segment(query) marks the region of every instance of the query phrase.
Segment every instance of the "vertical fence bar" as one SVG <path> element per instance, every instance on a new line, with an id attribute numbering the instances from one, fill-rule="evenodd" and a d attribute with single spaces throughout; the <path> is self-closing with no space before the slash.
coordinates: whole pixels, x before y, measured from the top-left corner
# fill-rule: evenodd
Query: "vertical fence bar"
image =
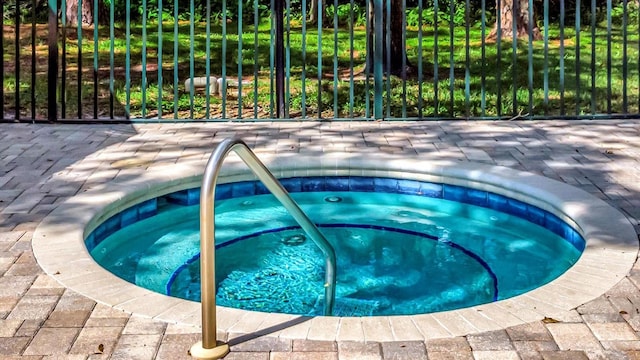
<path id="1" fill-rule="evenodd" d="M 596 78 L 595 74 L 596 66 L 596 0 L 592 0 L 591 3 L 591 65 L 590 63 L 591 69 L 591 114 L 595 116 L 596 110 Z"/>
<path id="2" fill-rule="evenodd" d="M 439 5 L 438 0 L 434 0 L 434 37 L 433 60 L 433 67 L 434 75 L 433 79 L 434 95 L 434 116 L 439 117 L 439 40 L 439 31 L 438 27 L 439 21 Z M 422 12 L 420 9 L 419 16 L 420 21 L 419 40 L 419 94 L 419 117 L 422 118 L 422 56 L 420 56 L 422 48 L 421 46 L 422 42 Z M 420 8 L 422 7 L 422 0 L 419 0 Z"/>
<path id="3" fill-rule="evenodd" d="M 640 112 L 640 61 L 637 62 L 638 78 L 638 112 Z M 638 23 L 638 30 L 640 30 L 640 7 L 638 7 L 637 21 Z M 638 51 L 640 51 L 640 35 L 639 33 L 637 44 Z"/>
<path id="4" fill-rule="evenodd" d="M 528 112 L 529 116 L 533 115 L 533 11 L 528 11 L 529 15 L 529 35 L 527 58 L 528 69 L 527 72 L 527 81 L 529 85 L 529 103 Z M 533 0 L 529 0 L 529 9 L 533 9 Z M 544 31 L 545 34 L 549 32 L 549 28 L 545 28 Z"/>
<path id="5" fill-rule="evenodd" d="M 622 64 L 623 68 L 622 70 L 623 74 L 622 78 L 623 82 L 622 89 L 623 93 L 622 98 L 623 96 L 622 112 L 627 115 L 628 112 L 628 97 L 627 88 L 628 84 L 627 80 L 628 72 L 628 57 L 627 50 L 628 52 L 627 43 L 628 39 L 627 32 L 627 17 L 628 5 L 627 0 L 623 0 L 623 22 L 622 26 L 623 36 L 623 57 Z"/>
<path id="6" fill-rule="evenodd" d="M 47 89 L 50 96 L 48 98 L 48 121 L 53 122 L 57 121 L 57 99 L 55 95 L 57 91 L 58 57 L 58 45 L 57 38 L 58 30 L 57 1 L 49 1 L 48 26 L 48 85 Z M 0 56 L 0 98 L 4 99 L 4 56 Z M 0 24 L 2 27 L 2 32 L 4 32 L 4 4 L 0 4 Z M 4 107 L 4 101 L 0 107 L 0 120 L 5 120 Z M 0 37 L 0 50 L 4 55 L 4 33 Z"/>
<path id="7" fill-rule="evenodd" d="M 173 105 L 174 119 L 178 119 L 178 105 L 179 101 L 178 90 L 179 84 L 178 75 L 179 65 L 178 67 L 179 51 L 179 41 L 175 41 L 175 39 L 179 39 L 179 25 L 178 21 L 179 11 L 179 4 L 177 0 L 174 0 L 173 4 L 174 8 L 174 36 L 173 71 L 174 78 L 173 91 Z"/>
<path id="8" fill-rule="evenodd" d="M 560 114 L 566 117 L 564 100 L 565 96 L 565 65 L 564 61 L 565 51 L 565 37 L 564 33 L 565 19 L 565 4 L 564 0 L 560 0 L 560 55 L 559 59 L 560 93 Z"/>
<path id="9" fill-rule="evenodd" d="M 386 11 L 385 16 L 386 21 L 385 22 L 386 26 L 385 30 L 386 34 L 385 38 L 386 56 L 386 116 L 387 118 L 391 117 L 391 0 L 385 0 L 386 5 L 385 7 Z"/>
<path id="10" fill-rule="evenodd" d="M 195 79 L 195 50 L 194 46 L 195 38 L 195 0 L 190 0 L 190 10 L 189 27 L 190 31 L 189 36 L 189 78 L 191 79 L 189 93 L 189 101 L 190 107 L 189 114 L 189 118 L 192 119 L 194 118 L 194 108 L 195 86 L 194 87 Z M 225 53 L 226 37 L 223 34 L 222 42 L 223 51 L 223 55 Z"/>
<path id="11" fill-rule="evenodd" d="M 291 44 L 290 40 L 291 28 L 291 5 L 290 0 L 286 0 L 286 20 L 287 24 L 286 31 L 285 64 L 285 98 L 284 117 L 289 118 L 290 113 L 290 109 L 291 90 L 290 86 L 291 72 Z"/>
<path id="12" fill-rule="evenodd" d="M 385 14 L 386 18 L 386 28 L 385 45 L 387 53 L 386 59 L 387 65 L 387 77 L 386 82 L 387 100 L 387 104 L 386 108 L 387 110 L 386 117 L 389 118 L 391 117 L 391 0 L 385 0 L 386 6 L 385 5 L 386 12 Z"/>
<path id="13" fill-rule="evenodd" d="M 607 0 L 606 4 L 607 8 L 607 50 L 606 54 L 607 80 L 607 97 L 606 95 L 607 103 L 607 109 L 606 110 L 609 115 L 612 111 L 612 103 L 611 99 L 612 95 L 611 93 L 612 89 L 612 82 L 611 78 L 612 74 L 611 41 L 612 29 L 612 18 L 611 20 L 612 12 L 612 0 Z"/>
<path id="14" fill-rule="evenodd" d="M 54 62 L 57 62 L 57 41 L 51 39 L 52 32 L 51 29 L 53 28 L 57 29 L 57 11 L 51 7 L 52 3 L 49 3 L 49 15 L 48 22 L 49 20 L 48 35 L 49 57 L 48 66 L 50 70 Z M 4 80 L 5 77 L 4 66 L 4 4 L 0 4 L 0 26 L 2 30 L 2 36 L 0 36 L 0 52 L 3 56 L 0 56 L 0 99 L 4 99 Z M 55 104 L 55 97 L 49 97 L 48 102 L 48 120 L 54 122 L 56 115 L 52 116 L 51 105 L 53 101 Z M 0 106 L 0 120 L 5 120 L 4 105 L 4 100 Z M 51 58 L 53 51 L 55 51 L 56 55 L 55 60 Z M 52 81 L 48 82 L 50 91 L 52 85 Z M 49 79 L 50 81 L 51 73 L 49 70 Z M 57 31 L 52 33 L 57 35 Z M 51 48 L 55 46 L 55 50 Z M 55 16 L 55 19 L 51 18 Z M 54 23 L 52 25 L 52 19 Z M 54 88 L 54 94 L 55 92 L 55 86 Z"/>
<path id="15" fill-rule="evenodd" d="M 62 32 L 61 37 L 61 50 L 62 54 L 61 63 L 61 82 L 60 91 L 61 113 L 61 118 L 66 119 L 66 96 L 67 98 L 66 79 L 67 75 L 66 71 L 67 65 L 66 67 L 67 53 L 66 49 L 67 39 L 67 26 L 66 11 L 61 11 Z M 61 9 L 66 9 L 66 0 L 61 0 Z M 56 22 L 56 30 L 57 28 L 57 20 Z M 49 86 L 51 86 L 51 82 L 49 82 Z M 51 76 L 51 73 L 48 74 Z M 57 19 L 57 13 L 56 16 Z"/>
<path id="16" fill-rule="evenodd" d="M 83 63 L 83 52 L 82 45 L 83 47 L 82 36 L 82 13 L 83 1 L 90 1 L 88 0 L 78 0 L 77 7 L 77 41 L 78 45 L 77 74 L 77 119 L 83 119 L 82 98 L 82 89 L 83 83 L 82 79 Z M 127 45 L 127 53 L 129 53 L 129 48 Z M 127 68 L 129 67 L 127 64 Z"/>
<path id="17" fill-rule="evenodd" d="M 218 90 L 222 98 L 221 104 L 222 108 L 222 120 L 227 118 L 226 112 L 227 90 L 227 66 L 226 62 L 227 58 L 227 4 L 226 0 L 222 0 L 222 44 L 221 67 L 221 80 L 220 84 L 222 88 Z"/>
<path id="18" fill-rule="evenodd" d="M 486 42 L 486 0 L 481 0 L 481 117 L 486 117 L 486 48 L 485 50 Z"/>
<path id="19" fill-rule="evenodd" d="M 580 51 L 581 28 L 581 16 L 580 12 L 581 4 L 581 0 L 576 0 L 575 32 L 575 49 L 576 57 L 575 61 L 576 85 L 575 95 L 576 107 L 576 116 L 580 115 L 581 111 L 581 66 L 580 57 L 581 49 Z"/>
<path id="20" fill-rule="evenodd" d="M 382 109 L 383 74 L 383 0 L 374 0 L 374 46 L 374 119 L 379 120 L 383 118 Z"/>
<path id="21" fill-rule="evenodd" d="M 114 109 L 115 87 L 114 83 L 115 81 L 115 6 L 114 1 L 110 1 L 109 12 L 110 23 L 109 27 L 110 37 L 109 62 L 110 66 L 109 85 L 109 118 L 114 120 Z"/>
<path id="22" fill-rule="evenodd" d="M 517 22 L 516 20 L 512 21 L 512 95 L 513 109 L 512 116 L 518 116 L 518 110 L 517 89 L 518 91 L 517 82 L 517 63 L 518 51 L 517 44 L 518 46 Z M 512 5 L 512 9 L 517 7 L 516 2 L 519 0 L 513 0 Z"/>
<path id="23" fill-rule="evenodd" d="M 259 67 L 258 63 L 259 57 L 259 38 L 258 34 L 259 26 L 259 0 L 254 0 L 254 70 L 253 91 L 254 101 L 253 108 L 254 118 L 258 119 L 258 85 Z M 303 99 L 303 119 L 304 117 L 304 98 L 305 94 L 304 87 L 304 67 L 305 47 L 306 5 L 306 0 L 303 0 L 303 18 L 305 21 L 302 22 L 303 26 L 303 69 L 302 73 Z"/>
<path id="24" fill-rule="evenodd" d="M 496 24 L 498 24 L 496 31 L 496 45 L 497 51 L 496 55 L 497 59 L 496 64 L 496 71 L 497 87 L 496 94 L 497 98 L 496 111 L 498 117 L 502 117 L 502 78 L 501 80 L 502 72 L 502 48 L 501 39 L 502 35 L 501 16 L 501 1 L 498 1 L 496 6 L 497 8 L 496 15 Z"/>
<path id="25" fill-rule="evenodd" d="M 15 17 L 15 70 L 15 116 L 15 120 L 18 121 L 20 120 L 20 59 L 21 55 L 20 42 L 20 13 L 19 0 L 16 0 Z M 3 31 L 2 36 L 4 36 L 4 28 Z"/>
<path id="26" fill-rule="evenodd" d="M 372 0 L 365 0 L 365 13 L 367 14 L 365 22 L 366 24 L 365 38 L 366 48 L 365 71 L 365 117 L 369 119 L 371 111 L 370 108 L 370 103 L 369 99 L 370 93 L 369 78 L 371 70 L 371 58 L 373 55 L 370 50 L 372 49 L 371 38 L 370 34 L 373 32 L 372 27 L 373 25 L 370 20 L 371 8 L 371 4 Z"/>
<path id="27" fill-rule="evenodd" d="M 449 85 L 450 107 L 449 114 L 451 117 L 455 117 L 455 101 L 454 97 L 455 81 L 455 76 L 454 71 L 455 67 L 454 58 L 454 21 L 453 21 L 455 14 L 455 0 L 451 0 L 449 4 L 450 9 L 449 32 Z"/>
<path id="28" fill-rule="evenodd" d="M 269 98 L 270 104 L 269 117 L 274 119 L 274 109 L 276 108 L 275 99 L 275 79 L 274 75 L 275 63 L 275 47 L 274 42 L 275 36 L 275 23 L 276 21 L 273 9 L 275 8 L 275 0 L 270 0 L 270 9 L 272 9 L 270 16 L 270 36 L 269 57 L 269 61 L 270 91 Z"/>
<path id="29" fill-rule="evenodd" d="M 468 118 L 470 115 L 470 28 L 469 30 L 471 20 L 470 17 L 470 1 L 466 0 L 465 5 L 465 114 Z"/>
<path id="30" fill-rule="evenodd" d="M 543 10 L 544 18 L 544 51 L 543 74 L 544 108 L 543 112 L 545 115 L 548 113 L 549 101 L 549 71 L 548 67 L 549 63 L 549 0 L 544 0 Z"/>
<path id="31" fill-rule="evenodd" d="M 333 104 L 333 108 L 334 118 L 338 118 L 338 53 L 338 0 L 334 0 L 333 23 L 334 32 L 333 43 Z"/>
<path id="32" fill-rule="evenodd" d="M 205 14 L 206 18 L 205 43 L 205 55 L 206 59 L 204 72 L 205 74 L 205 90 L 206 88 L 204 99 L 205 105 L 204 118 L 208 121 L 211 117 L 211 87 L 213 86 L 219 92 L 223 89 L 217 89 L 217 80 L 215 84 L 211 84 L 211 0 L 207 0 L 205 5 L 206 7 Z M 237 6 L 241 6 L 242 1 L 239 1 Z"/>
<path id="33" fill-rule="evenodd" d="M 162 107 L 163 99 L 162 89 L 163 85 L 163 23 L 163 0 L 158 0 L 158 22 L 157 37 L 158 41 L 157 54 L 157 81 L 158 85 L 157 100 L 157 118 L 162 119 L 163 115 L 163 111 Z"/>
<path id="34" fill-rule="evenodd" d="M 206 6 L 205 14 L 206 18 L 205 43 L 205 58 L 206 56 L 205 65 L 205 119 L 208 120 L 211 118 L 211 86 L 217 87 L 217 81 L 215 84 L 211 84 L 211 16 L 211 0 L 206 0 L 205 6 Z M 221 89 L 217 89 L 218 91 Z"/>
<path id="35" fill-rule="evenodd" d="M 98 118 L 98 102 L 99 82 L 98 77 L 99 65 L 99 59 L 98 44 L 99 40 L 98 35 L 99 23 L 99 19 L 98 0 L 94 0 L 93 9 L 94 14 L 93 15 L 94 26 L 93 37 L 93 46 L 94 50 L 93 55 L 93 81 L 94 85 L 93 92 L 93 118 L 96 119 Z M 145 2 L 146 4 L 146 0 L 142 0 Z"/>
<path id="36" fill-rule="evenodd" d="M 417 58 L 418 64 L 418 116 L 421 120 L 424 114 L 423 111 L 424 106 L 423 91 L 423 59 L 422 55 L 423 43 L 423 0 L 418 0 L 418 60 Z M 435 32 L 436 36 L 436 44 L 434 47 L 434 51 L 437 55 L 437 28 Z M 437 8 L 437 1 L 439 0 L 434 0 L 436 5 Z M 437 102 L 437 90 L 436 92 L 436 104 Z"/>
<path id="37" fill-rule="evenodd" d="M 141 115 L 143 119 L 147 117 L 146 100 L 147 102 L 147 0 L 142 0 L 142 21 L 141 38 L 142 42 L 141 57 L 141 100 Z"/>
<path id="38" fill-rule="evenodd" d="M 322 119 L 322 31 L 323 9 L 322 1 L 318 1 L 317 8 L 318 19 L 317 20 L 317 73 L 318 83 L 317 98 L 318 110 L 317 108 L 318 116 L 317 114 L 318 119 Z"/>
<path id="39" fill-rule="evenodd" d="M 130 20 L 131 5 L 130 0 L 126 0 L 126 7 L 125 11 L 126 15 L 125 25 L 126 37 L 126 43 L 125 66 L 125 91 L 126 95 L 125 106 L 125 118 L 130 120 L 131 84 L 131 18 Z"/>
<path id="40" fill-rule="evenodd" d="M 407 117 L 407 99 L 406 101 L 407 93 L 407 86 L 406 82 L 407 78 L 407 63 L 406 40 L 406 31 L 407 27 L 406 12 L 406 0 L 402 0 L 402 56 L 402 112 L 402 116 L 405 120 Z"/>
<path id="41" fill-rule="evenodd" d="M 284 110 L 285 106 L 284 101 L 284 62 L 284 33 L 283 14 L 284 16 L 283 0 L 275 0 L 274 14 L 276 27 L 275 32 L 275 55 L 276 85 L 276 117 L 281 119 L 284 115 Z"/>
<path id="42" fill-rule="evenodd" d="M 31 116 L 32 120 L 36 120 L 36 73 L 37 69 L 36 58 L 36 8 L 37 4 L 36 0 L 32 0 L 32 9 L 31 40 L 31 87 L 30 91 L 31 99 L 30 98 L 31 106 Z M 3 53 L 3 49 L 0 47 L 0 52 Z M 0 3 L 0 7 L 5 4 Z M 3 28 L 2 31 L 2 37 L 3 35 Z"/>
<path id="43" fill-rule="evenodd" d="M 238 40 L 237 51 L 238 57 L 237 61 L 238 69 L 237 73 L 238 87 L 238 119 L 242 119 L 242 114 L 243 108 L 242 99 L 243 65 L 243 56 L 242 52 L 243 48 L 243 8 L 242 1 L 238 1 L 238 14 L 237 18 L 238 24 L 237 23 Z M 207 56 L 207 63 L 209 63 L 209 56 Z M 206 36 L 209 37 L 209 31 Z"/>
<path id="44" fill-rule="evenodd" d="M 350 59 L 349 78 L 350 82 L 349 89 L 349 118 L 354 118 L 354 103 L 355 99 L 354 78 L 354 32 L 355 28 L 354 9 L 354 0 L 350 0 L 350 10 L 349 14 L 350 20 L 350 33 L 349 37 Z"/>

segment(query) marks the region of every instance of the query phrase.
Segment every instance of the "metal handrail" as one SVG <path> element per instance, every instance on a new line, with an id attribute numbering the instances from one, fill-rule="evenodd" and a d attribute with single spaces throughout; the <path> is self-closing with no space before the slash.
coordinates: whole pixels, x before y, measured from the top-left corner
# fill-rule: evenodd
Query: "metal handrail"
<path id="1" fill-rule="evenodd" d="M 218 145 L 207 163 L 203 177 L 200 199 L 201 263 L 202 346 L 205 350 L 216 348 L 216 313 L 215 290 L 215 254 L 214 215 L 215 189 L 220 169 L 225 158 L 231 151 L 235 152 L 293 217 L 305 232 L 311 238 L 324 254 L 326 270 L 325 279 L 325 302 L 324 311 L 325 315 L 332 315 L 335 298 L 336 270 L 336 258 L 334 249 L 314 224 L 300 208 L 290 196 L 286 190 L 274 176 L 241 139 L 237 138 L 230 138 L 223 141 Z"/>

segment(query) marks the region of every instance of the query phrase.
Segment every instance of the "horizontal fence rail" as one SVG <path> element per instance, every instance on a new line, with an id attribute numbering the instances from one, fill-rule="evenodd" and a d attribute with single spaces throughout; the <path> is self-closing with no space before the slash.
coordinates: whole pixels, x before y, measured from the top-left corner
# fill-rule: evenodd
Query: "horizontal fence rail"
<path id="1" fill-rule="evenodd" d="M 2 22 L 0 79 L 3 105 L 0 109 L 1 121 L 52 121 L 105 122 L 198 120 L 205 121 L 296 119 L 371 120 L 510 119 L 578 119 L 636 117 L 640 114 L 640 4 L 638 0 L 291 0 L 190 0 L 181 2 L 157 0 L 16 0 L 2 2 L 0 18 Z"/>

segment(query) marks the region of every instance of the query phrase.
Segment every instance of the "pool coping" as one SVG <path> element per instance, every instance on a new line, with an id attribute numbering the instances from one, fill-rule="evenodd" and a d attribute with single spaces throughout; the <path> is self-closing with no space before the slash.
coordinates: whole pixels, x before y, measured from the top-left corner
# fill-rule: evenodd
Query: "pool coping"
<path id="1" fill-rule="evenodd" d="M 333 153 L 318 157 L 310 157 L 297 154 L 260 156 L 277 177 L 332 175 L 392 177 L 457 185 L 496 193 L 528 203 L 553 213 L 576 228 L 586 240 L 585 251 L 576 264 L 557 279 L 542 287 L 509 299 L 463 309 L 422 315 L 362 317 L 317 317 L 255 312 L 221 307 L 217 309 L 218 332 L 230 338 L 250 334 L 264 334 L 285 338 L 336 341 L 407 341 L 466 335 L 473 333 L 499 329 L 548 318 L 568 322 L 577 315 L 571 310 L 603 294 L 627 275 L 636 259 L 638 251 L 637 236 L 631 224 L 623 214 L 603 201 L 577 188 L 540 176 L 507 168 L 477 163 L 446 161 L 382 154 L 366 157 L 351 153 Z M 200 185 L 200 180 L 205 164 L 204 160 L 195 160 L 187 163 L 150 171 L 126 180 L 116 180 L 71 198 L 48 215 L 36 230 L 33 237 L 33 252 L 40 266 L 63 285 L 99 302 L 127 312 L 174 323 L 200 326 L 200 304 L 155 293 L 124 281 L 97 265 L 86 251 L 84 239 L 98 224 L 131 205 L 160 195 Z M 224 164 L 219 183 L 254 179 L 244 164 L 231 156 Z"/>

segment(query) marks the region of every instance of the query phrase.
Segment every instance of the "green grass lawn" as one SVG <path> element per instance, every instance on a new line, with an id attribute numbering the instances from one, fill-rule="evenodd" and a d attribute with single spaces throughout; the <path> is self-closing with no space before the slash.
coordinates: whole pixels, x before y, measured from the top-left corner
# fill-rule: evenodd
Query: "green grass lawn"
<path id="1" fill-rule="evenodd" d="M 611 64 L 607 66 L 607 28 L 597 28 L 594 40 L 588 27 L 577 36 L 573 28 L 565 29 L 563 42 L 558 27 L 549 29 L 546 56 L 544 40 L 529 43 L 526 39 L 518 41 L 514 63 L 513 42 L 507 39 L 500 44 L 500 55 L 496 42 L 484 43 L 480 25 L 469 28 L 469 43 L 464 26 L 453 29 L 453 48 L 448 24 L 438 26 L 436 58 L 436 38 L 433 27 L 425 27 L 420 35 L 416 29 L 408 29 L 406 45 L 409 62 L 422 68 L 422 76 L 410 78 L 405 82 L 394 76 L 384 79 L 382 98 L 384 117 L 484 117 L 545 116 L 640 112 L 639 103 L 638 32 L 636 27 L 628 29 L 626 75 L 624 71 L 623 35 L 615 28 L 611 36 Z M 79 43 L 76 29 L 66 29 L 66 41 L 60 41 L 61 55 L 63 44 L 66 52 L 64 75 L 64 118 L 77 118 L 79 107 L 84 118 L 112 116 L 156 117 L 160 109 L 162 118 L 274 118 L 274 72 L 270 66 L 270 57 L 272 49 L 270 23 L 261 24 L 256 32 L 251 24 L 243 26 L 241 60 L 238 49 L 239 40 L 237 24 L 229 23 L 226 27 L 226 67 L 222 67 L 223 29 L 218 25 L 212 26 L 208 40 L 205 23 L 195 23 L 193 36 L 188 22 L 180 23 L 175 33 L 174 23 L 163 23 L 161 57 L 159 51 L 158 24 L 148 24 L 145 34 L 139 25 L 133 26 L 128 35 L 123 24 L 115 24 L 113 45 L 109 27 L 99 27 L 97 49 L 93 29 L 85 28 Z M 292 24 L 288 44 L 288 90 L 289 116 L 318 118 L 319 111 L 327 118 L 372 117 L 373 77 L 365 77 L 366 34 L 364 28 L 341 28 L 335 41 L 332 27 L 323 29 L 321 50 L 318 54 L 318 28 L 308 28 L 304 38 L 299 24 Z M 26 25 L 21 29 L 20 56 L 20 105 L 22 116 L 31 116 L 32 92 L 35 99 L 36 118 L 45 118 L 47 105 L 46 25 L 39 25 L 36 40 L 36 83 L 31 85 L 31 27 Z M 240 71 L 245 82 L 240 96 L 236 87 L 229 88 L 226 98 L 207 96 L 204 89 L 196 89 L 192 97 L 183 81 L 191 76 L 206 76 L 208 60 L 210 75 L 220 76 L 224 70 L 229 78 L 236 80 Z M 10 111 L 15 107 L 16 44 L 12 28 L 5 24 L 4 55 L 4 107 Z M 322 57 L 322 82 L 318 82 L 318 55 Z M 80 45 L 82 50 L 82 71 L 77 70 Z M 592 62 L 592 41 L 595 41 L 595 62 Z M 160 57 L 162 70 L 161 85 L 158 70 Z M 98 102 L 94 105 L 94 93 L 97 89 Z M 57 95 L 60 103 L 63 93 L 60 89 Z M 578 62 L 576 44 L 580 45 Z M 83 86 L 78 91 L 78 78 Z M 177 53 L 173 53 L 177 38 Z"/>

